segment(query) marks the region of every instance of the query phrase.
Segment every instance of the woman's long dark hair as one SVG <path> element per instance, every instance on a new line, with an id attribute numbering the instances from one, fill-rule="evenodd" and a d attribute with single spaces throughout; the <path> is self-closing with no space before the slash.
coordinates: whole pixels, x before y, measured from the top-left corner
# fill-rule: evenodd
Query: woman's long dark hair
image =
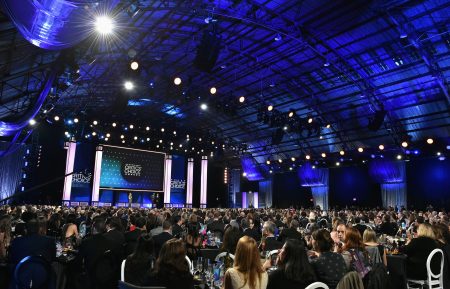
<path id="1" fill-rule="evenodd" d="M 148 258 L 153 256 L 154 254 L 154 241 L 151 234 L 147 233 L 142 233 L 137 240 L 137 244 L 134 251 L 129 257 L 130 260 L 148 260 Z"/>
<path id="2" fill-rule="evenodd" d="M 175 271 L 179 274 L 190 274 L 189 268 L 185 258 L 186 254 L 186 249 L 183 241 L 178 239 L 171 239 L 165 242 L 160 251 L 159 256 L 156 262 L 155 271 L 157 274 L 166 270 Z"/>
<path id="3" fill-rule="evenodd" d="M 233 254 L 235 254 L 237 244 L 242 235 L 239 229 L 235 227 L 229 226 L 231 227 L 228 227 L 224 234 L 223 243 L 220 249 L 221 251 L 226 252 Z"/>
<path id="4" fill-rule="evenodd" d="M 315 281 L 316 277 L 313 269 L 308 260 L 306 253 L 305 247 L 297 240 L 292 239 L 288 239 L 284 246 L 284 250 L 285 256 L 280 267 L 280 269 L 284 271 L 287 279 L 302 283 L 309 284 Z"/>

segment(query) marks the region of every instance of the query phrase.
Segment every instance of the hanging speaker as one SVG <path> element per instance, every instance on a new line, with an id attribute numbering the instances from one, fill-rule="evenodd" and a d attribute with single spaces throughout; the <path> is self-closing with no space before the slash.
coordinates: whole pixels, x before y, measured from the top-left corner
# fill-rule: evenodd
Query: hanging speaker
<path id="1" fill-rule="evenodd" d="M 194 65 L 199 69 L 205 72 L 211 72 L 219 56 L 221 40 L 221 36 L 217 33 L 213 31 L 204 31 L 201 42 L 197 49 L 196 57 L 194 61 Z"/>
<path id="2" fill-rule="evenodd" d="M 386 111 L 384 110 L 378 110 L 380 111 L 376 111 L 374 117 L 371 119 L 369 119 L 368 129 L 371 131 L 378 131 L 382 125 L 384 121 L 384 119 L 386 115 Z"/>

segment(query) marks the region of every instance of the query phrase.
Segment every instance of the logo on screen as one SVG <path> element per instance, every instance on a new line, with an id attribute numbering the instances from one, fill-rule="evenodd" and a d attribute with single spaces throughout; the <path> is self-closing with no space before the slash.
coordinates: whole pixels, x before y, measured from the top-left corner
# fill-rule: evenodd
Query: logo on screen
<path id="1" fill-rule="evenodd" d="M 92 173 L 86 170 L 78 173 L 74 173 L 72 176 L 72 182 L 73 186 L 77 186 L 77 185 L 81 186 L 84 184 L 90 184 L 92 179 Z"/>
<path id="2" fill-rule="evenodd" d="M 136 182 L 140 181 L 144 174 L 143 171 L 143 166 L 139 164 L 133 163 L 123 163 L 121 173 L 124 179 L 130 182 Z"/>

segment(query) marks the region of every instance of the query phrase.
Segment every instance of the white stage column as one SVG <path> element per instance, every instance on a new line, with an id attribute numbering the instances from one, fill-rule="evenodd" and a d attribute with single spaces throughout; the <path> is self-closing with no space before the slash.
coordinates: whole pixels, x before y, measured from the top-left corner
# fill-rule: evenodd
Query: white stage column
<path id="1" fill-rule="evenodd" d="M 192 158 L 188 158 L 187 173 L 187 179 L 186 198 L 186 207 L 190 208 L 191 206 L 192 208 L 193 190 L 193 179 L 194 163 L 194 159 Z"/>
<path id="2" fill-rule="evenodd" d="M 71 142 L 65 142 L 64 147 L 67 151 L 66 164 L 65 175 L 69 175 L 65 177 L 64 184 L 63 195 L 63 199 L 62 199 L 64 204 L 69 205 L 70 203 L 71 196 L 72 178 L 73 171 L 74 167 L 74 163 L 76 151 L 76 142 L 69 141 Z M 69 202 L 69 203 L 65 203 L 65 202 Z"/>
<path id="3" fill-rule="evenodd" d="M 207 174 L 208 164 L 208 160 L 207 156 L 202 156 L 201 165 L 201 179 L 200 198 L 200 208 L 206 208 L 207 204 Z"/>
<path id="4" fill-rule="evenodd" d="M 91 200 L 91 204 L 94 205 L 98 205 L 99 199 L 99 195 L 100 181 L 101 171 L 103 147 L 99 145 L 96 149 L 95 162 L 94 172 L 93 183 L 93 187 Z"/>
<path id="5" fill-rule="evenodd" d="M 165 167 L 164 186 L 164 206 L 168 206 L 170 205 L 170 201 L 171 181 L 171 176 L 172 160 L 172 156 L 170 155 L 166 155 L 165 163 Z"/>

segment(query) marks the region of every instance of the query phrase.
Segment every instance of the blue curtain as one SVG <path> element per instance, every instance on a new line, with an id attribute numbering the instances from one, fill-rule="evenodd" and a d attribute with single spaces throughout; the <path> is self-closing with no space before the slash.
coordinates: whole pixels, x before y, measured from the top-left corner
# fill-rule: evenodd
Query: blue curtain
<path id="1" fill-rule="evenodd" d="M 253 157 L 249 155 L 244 155 L 241 159 L 242 168 L 244 173 L 246 173 L 246 178 L 250 181 L 259 181 L 264 179 L 264 177 L 262 173 L 262 170 L 256 162 Z"/>
<path id="2" fill-rule="evenodd" d="M 273 189 L 272 182 L 273 184 L 272 179 L 268 179 L 270 180 L 260 181 L 259 184 L 259 193 L 260 199 L 259 203 L 261 203 L 261 196 L 264 196 L 264 206 L 267 207 L 272 207 L 272 187 Z"/>
<path id="3" fill-rule="evenodd" d="M 13 195 L 16 191 L 21 179 L 22 175 L 22 169 L 24 165 L 24 157 L 26 149 L 26 145 L 21 145 L 12 153 L 7 155 L 0 158 L 0 200 L 4 199 Z M 7 149 L 9 144 L 4 142 L 0 142 L 0 154 Z"/>
<path id="4" fill-rule="evenodd" d="M 399 208 L 403 206 L 406 208 L 407 203 L 406 180 L 405 162 L 394 161 L 383 159 L 376 159 L 369 163 L 369 173 L 374 180 L 381 185 L 381 190 L 383 207 L 393 207 L 397 206 Z"/>
<path id="5" fill-rule="evenodd" d="M 328 204 L 329 182 L 329 170 L 325 168 L 314 168 L 310 163 L 306 163 L 298 169 L 298 178 L 299 176 L 301 186 L 306 187 L 311 187 L 312 194 L 315 206 L 320 206 L 324 210 L 328 210 Z"/>

